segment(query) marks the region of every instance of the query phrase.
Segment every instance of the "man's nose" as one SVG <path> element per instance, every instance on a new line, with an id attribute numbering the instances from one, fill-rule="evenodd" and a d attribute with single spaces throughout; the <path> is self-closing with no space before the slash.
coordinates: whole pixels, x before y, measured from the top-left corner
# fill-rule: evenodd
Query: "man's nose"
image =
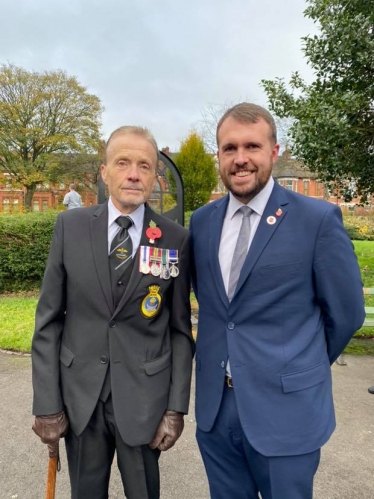
<path id="1" fill-rule="evenodd" d="M 138 168 L 136 163 L 132 163 L 128 166 L 127 173 L 127 178 L 128 180 L 137 181 L 139 178 L 139 173 Z"/>
<path id="2" fill-rule="evenodd" d="M 246 165 L 248 162 L 248 158 L 243 149 L 238 149 L 236 152 L 236 154 L 234 160 L 235 164 L 239 166 Z"/>

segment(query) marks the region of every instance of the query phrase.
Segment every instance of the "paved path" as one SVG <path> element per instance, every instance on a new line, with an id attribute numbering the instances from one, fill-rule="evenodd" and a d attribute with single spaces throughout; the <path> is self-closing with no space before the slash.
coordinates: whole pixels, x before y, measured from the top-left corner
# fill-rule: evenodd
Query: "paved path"
<path id="1" fill-rule="evenodd" d="M 374 357 L 360 357 L 346 356 L 347 366 L 333 366 L 334 390 L 338 427 L 332 438 L 323 449 L 321 463 L 315 479 L 315 499 L 374 499 L 374 396 L 367 393 L 367 388 L 374 383 Z M 45 485 L 47 461 L 47 451 L 45 447 L 31 431 L 31 377 L 29 357 L 11 355 L 0 352 L 0 499 L 43 499 L 45 495 Z M 190 414 L 186 418 L 185 431 L 175 447 L 162 455 L 161 463 L 162 485 L 161 499 L 210 499 L 203 467 L 194 438 L 195 424 L 192 405 Z M 62 448 L 62 469 L 57 478 L 56 499 L 70 499 L 66 460 Z M 123 498 L 118 472 L 114 471 L 111 482 L 110 499 Z"/>

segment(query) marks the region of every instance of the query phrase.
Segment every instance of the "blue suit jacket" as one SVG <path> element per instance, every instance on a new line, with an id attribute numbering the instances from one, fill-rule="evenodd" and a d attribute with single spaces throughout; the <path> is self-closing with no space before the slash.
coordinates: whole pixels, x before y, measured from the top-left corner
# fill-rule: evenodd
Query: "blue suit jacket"
<path id="1" fill-rule="evenodd" d="M 356 330 L 360 328 L 365 317 L 361 278 L 353 247 L 343 226 L 340 208 L 332 204 L 293 193 L 275 184 L 245 261 L 234 297 L 229 304 L 225 291 L 220 268 L 218 254 L 222 226 L 228 202 L 228 196 L 201 208 L 194 213 L 190 223 L 194 263 L 194 287 L 199 304 L 199 317 L 196 359 L 196 418 L 199 429 L 210 432 L 218 413 L 223 391 L 227 358 L 229 357 L 239 415 L 246 437 L 253 447 L 265 456 L 280 456 L 304 454 L 318 449 L 327 441 L 335 427 L 330 365 L 341 353 Z M 266 220 L 270 216 L 275 217 L 276 223 L 272 225 Z"/>

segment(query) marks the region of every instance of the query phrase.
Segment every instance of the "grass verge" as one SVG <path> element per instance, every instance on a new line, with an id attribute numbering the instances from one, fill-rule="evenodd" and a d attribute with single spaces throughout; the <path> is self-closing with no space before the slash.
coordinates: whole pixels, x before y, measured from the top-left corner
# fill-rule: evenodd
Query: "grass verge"
<path id="1" fill-rule="evenodd" d="M 31 341 L 34 328 L 34 318 L 37 301 L 37 297 L 24 296 L 18 297 L 2 295 L 0 298 L 0 348 L 15 351 L 29 352 L 31 348 Z"/>

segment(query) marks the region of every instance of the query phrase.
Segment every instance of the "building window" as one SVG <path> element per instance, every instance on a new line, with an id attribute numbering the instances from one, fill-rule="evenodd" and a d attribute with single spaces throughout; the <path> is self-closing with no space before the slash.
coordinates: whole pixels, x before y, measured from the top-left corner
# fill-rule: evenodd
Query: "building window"
<path id="1" fill-rule="evenodd" d="M 304 188 L 304 194 L 305 196 L 309 196 L 309 182 L 308 180 L 304 180 L 303 184 Z"/>
<path id="2" fill-rule="evenodd" d="M 39 202 L 38 200 L 34 200 L 33 203 L 33 211 L 38 212 L 40 211 L 40 207 Z"/>
<path id="3" fill-rule="evenodd" d="M 8 212 L 10 208 L 10 200 L 6 198 L 3 198 L 3 203 L 2 201 L 3 206 L 3 210 L 4 212 Z"/>
<path id="4" fill-rule="evenodd" d="M 48 209 L 48 200 L 46 199 L 42 199 L 42 211 L 47 211 Z"/>
<path id="5" fill-rule="evenodd" d="M 317 182 L 317 196 L 319 197 L 323 197 L 324 195 L 324 187 L 323 183 L 319 182 Z"/>
<path id="6" fill-rule="evenodd" d="M 279 184 L 285 188 L 292 191 L 296 190 L 297 182 L 298 181 L 294 182 L 294 179 L 290 178 L 284 178 L 286 179 L 281 179 L 279 180 Z"/>

